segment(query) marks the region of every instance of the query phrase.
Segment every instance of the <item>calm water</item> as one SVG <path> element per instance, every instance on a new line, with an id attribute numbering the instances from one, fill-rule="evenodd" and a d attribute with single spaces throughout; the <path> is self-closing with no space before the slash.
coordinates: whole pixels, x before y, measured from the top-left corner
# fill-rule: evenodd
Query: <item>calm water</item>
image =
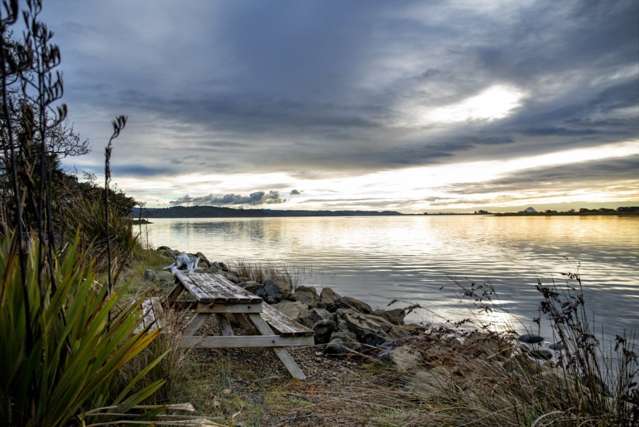
<path id="1" fill-rule="evenodd" d="M 537 314 L 538 296 L 535 286 L 537 279 L 562 281 L 560 272 L 577 272 L 581 274 L 591 310 L 608 333 L 629 329 L 639 329 L 639 218 L 595 217 L 548 217 L 417 216 L 413 217 L 359 217 L 220 219 L 156 219 L 148 226 L 149 240 L 155 246 L 165 245 L 190 252 L 201 251 L 211 259 L 228 262 L 243 261 L 286 265 L 298 273 L 301 284 L 334 287 L 339 293 L 356 297 L 380 307 L 395 299 L 407 303 L 421 303 L 426 309 L 414 314 L 413 321 L 441 321 L 442 317 L 457 319 L 468 317 L 470 303 L 459 298 L 459 289 L 454 283 L 485 282 L 495 287 L 500 310 L 479 316 L 484 320 L 491 320 L 519 328 Z"/>

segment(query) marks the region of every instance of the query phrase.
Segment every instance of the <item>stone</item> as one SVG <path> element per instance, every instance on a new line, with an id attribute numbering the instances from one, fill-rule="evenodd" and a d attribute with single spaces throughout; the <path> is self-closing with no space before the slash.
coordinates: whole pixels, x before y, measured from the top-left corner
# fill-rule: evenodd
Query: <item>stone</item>
<path id="1" fill-rule="evenodd" d="M 362 301 L 355 298 L 346 296 L 347 297 L 342 297 L 337 301 L 337 305 L 343 308 L 351 308 L 363 313 L 370 314 L 373 312 L 371 306 Z"/>
<path id="2" fill-rule="evenodd" d="M 394 348 L 390 353 L 390 357 L 391 361 L 395 364 L 399 372 L 406 372 L 414 370 L 419 367 L 422 361 L 421 353 L 414 348 L 409 345 L 404 345 Z"/>
<path id="3" fill-rule="evenodd" d="M 531 334 L 526 334 L 518 337 L 518 341 L 528 344 L 538 344 L 544 341 L 544 338 L 540 336 Z"/>
<path id="4" fill-rule="evenodd" d="M 228 267 L 225 263 L 221 262 L 213 262 L 211 265 L 211 267 L 215 268 L 215 269 L 227 272 L 230 271 Z"/>
<path id="5" fill-rule="evenodd" d="M 293 296 L 296 300 L 301 302 L 305 304 L 310 307 L 315 307 L 319 302 L 319 294 L 318 296 L 317 291 L 314 287 L 306 286 L 299 286 L 294 290 Z"/>
<path id="6" fill-rule="evenodd" d="M 329 342 L 324 349 L 324 353 L 328 355 L 340 355 L 348 353 L 349 351 L 348 349 L 340 339 L 334 339 Z"/>
<path id="7" fill-rule="evenodd" d="M 336 330 L 338 331 L 333 332 L 330 337 L 330 341 L 336 339 L 340 339 L 345 346 L 351 349 L 356 351 L 360 349 L 361 345 L 357 340 L 357 338 L 355 334 L 349 331 L 342 331 Z"/>
<path id="8" fill-rule="evenodd" d="M 262 283 L 266 286 L 273 287 L 277 288 L 281 298 L 288 298 L 291 294 L 292 290 L 292 286 L 288 281 L 280 279 L 267 279 Z"/>
<path id="9" fill-rule="evenodd" d="M 272 306 L 285 314 L 290 318 L 298 321 L 305 318 L 309 315 L 309 311 L 306 305 L 300 302 L 296 301 L 284 301 L 277 303 Z"/>
<path id="10" fill-rule="evenodd" d="M 143 278 L 147 281 L 151 281 L 153 282 L 157 281 L 157 274 L 154 270 L 150 269 L 145 269 Z"/>
<path id="11" fill-rule="evenodd" d="M 336 329 L 336 325 L 334 321 L 330 320 L 323 320 L 318 322 L 313 326 L 315 341 L 316 344 L 323 344 L 329 342 L 331 335 Z"/>
<path id="12" fill-rule="evenodd" d="M 338 312 L 339 326 L 343 324 L 352 332 L 356 335 L 359 342 L 373 346 L 378 346 L 399 336 L 395 331 L 394 325 L 382 317 L 368 314 L 361 313 L 352 309 L 340 309 Z"/>
<path id="13" fill-rule="evenodd" d="M 199 257 L 199 265 L 202 267 L 210 268 L 211 266 L 211 264 L 207 257 L 201 252 L 197 252 L 195 255 L 198 259 Z"/>
<path id="14" fill-rule="evenodd" d="M 166 257 L 172 259 L 176 257 L 179 252 L 170 248 L 171 247 L 165 246 L 161 246 L 156 249 L 157 252 Z"/>
<path id="15" fill-rule="evenodd" d="M 316 323 L 323 320 L 333 320 L 333 315 L 325 309 L 319 308 L 312 308 L 309 312 L 306 318 L 302 319 L 304 324 L 308 326 L 312 326 Z"/>
<path id="16" fill-rule="evenodd" d="M 173 274 L 171 272 L 167 271 L 156 271 L 155 273 L 156 277 L 155 279 L 161 286 L 165 287 L 174 286 L 175 282 L 175 278 Z"/>
<path id="17" fill-rule="evenodd" d="M 260 297 L 270 304 L 276 304 L 282 300 L 282 294 L 280 290 L 274 282 L 270 280 L 266 280 L 261 287 L 257 288 L 256 295 Z"/>
<path id="18" fill-rule="evenodd" d="M 320 293 L 320 298 L 319 303 L 321 307 L 323 307 L 332 312 L 336 311 L 338 307 L 336 302 L 342 297 L 331 288 L 323 288 Z"/>
<path id="19" fill-rule="evenodd" d="M 396 325 L 404 325 L 405 310 L 401 308 L 386 310 L 375 310 L 373 313 L 384 318 L 390 322 Z"/>

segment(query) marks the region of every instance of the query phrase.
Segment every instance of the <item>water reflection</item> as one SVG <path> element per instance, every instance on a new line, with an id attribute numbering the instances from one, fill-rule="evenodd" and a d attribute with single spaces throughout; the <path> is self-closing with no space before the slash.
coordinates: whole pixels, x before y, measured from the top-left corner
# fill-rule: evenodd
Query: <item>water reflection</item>
<path id="1" fill-rule="evenodd" d="M 303 272 L 302 281 L 316 286 L 332 286 L 339 292 L 361 298 L 380 307 L 392 299 L 424 304 L 429 309 L 414 314 L 413 320 L 459 319 L 468 315 L 468 303 L 458 300 L 459 290 L 454 283 L 487 282 L 495 287 L 502 308 L 512 314 L 484 313 L 481 318 L 516 325 L 536 315 L 538 296 L 535 287 L 537 280 L 550 281 L 560 279 L 559 272 L 581 272 L 586 291 L 599 320 L 616 331 L 639 326 L 639 284 L 636 267 L 639 263 L 639 218 L 594 217 L 494 217 L 458 216 L 420 217 L 363 217 L 220 219 L 156 219 L 149 227 L 150 241 L 156 245 L 166 245 L 190 251 L 201 251 L 212 259 L 285 264 Z"/>

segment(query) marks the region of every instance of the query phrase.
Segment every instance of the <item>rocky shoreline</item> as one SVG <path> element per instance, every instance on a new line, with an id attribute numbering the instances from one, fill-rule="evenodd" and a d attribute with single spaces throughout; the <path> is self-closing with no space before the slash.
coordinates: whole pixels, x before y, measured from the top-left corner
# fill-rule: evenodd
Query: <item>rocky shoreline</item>
<path id="1" fill-rule="evenodd" d="M 349 296 L 342 296 L 329 287 L 320 289 L 310 286 L 293 286 L 288 278 L 280 277 L 269 277 L 259 281 L 251 279 L 247 273 L 221 262 L 211 261 L 201 252 L 192 254 L 162 246 L 155 251 L 170 259 L 197 260 L 198 270 L 220 274 L 239 286 L 259 296 L 292 319 L 314 330 L 315 345 L 327 356 L 354 355 L 392 361 L 402 369 L 407 369 L 407 365 L 417 365 L 420 359 L 415 343 L 424 342 L 424 337 L 436 337 L 450 347 L 452 341 L 462 342 L 469 340 L 476 343 L 480 341 L 487 343 L 486 355 L 497 348 L 504 354 L 504 347 L 510 347 L 506 352 L 512 357 L 520 354 L 541 364 L 556 361 L 561 349 L 537 335 L 527 334 L 519 336 L 513 333 L 498 333 L 462 328 L 454 324 L 433 324 L 429 325 L 406 323 L 405 319 L 408 314 L 421 306 L 415 305 L 390 309 L 376 309 L 365 302 Z M 172 274 L 167 271 L 146 270 L 144 275 L 146 280 L 160 280 L 170 287 L 173 282 Z"/>

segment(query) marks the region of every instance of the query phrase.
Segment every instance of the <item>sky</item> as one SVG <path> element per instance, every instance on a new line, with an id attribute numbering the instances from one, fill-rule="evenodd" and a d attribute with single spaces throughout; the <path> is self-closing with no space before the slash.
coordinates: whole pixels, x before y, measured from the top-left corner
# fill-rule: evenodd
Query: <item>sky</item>
<path id="1" fill-rule="evenodd" d="M 45 0 L 45 18 L 62 50 L 65 94 L 73 127 L 90 142 L 91 154 L 64 160 L 66 169 L 101 174 L 103 152 L 115 114 L 127 115 L 130 122 L 114 146 L 113 179 L 117 186 L 150 207 L 205 205 L 283 209 L 390 209 L 409 213 L 487 210 L 512 210 L 533 206 L 539 209 L 635 205 L 639 203 L 639 1 L 572 1 L 374 1 L 152 0 Z"/>

